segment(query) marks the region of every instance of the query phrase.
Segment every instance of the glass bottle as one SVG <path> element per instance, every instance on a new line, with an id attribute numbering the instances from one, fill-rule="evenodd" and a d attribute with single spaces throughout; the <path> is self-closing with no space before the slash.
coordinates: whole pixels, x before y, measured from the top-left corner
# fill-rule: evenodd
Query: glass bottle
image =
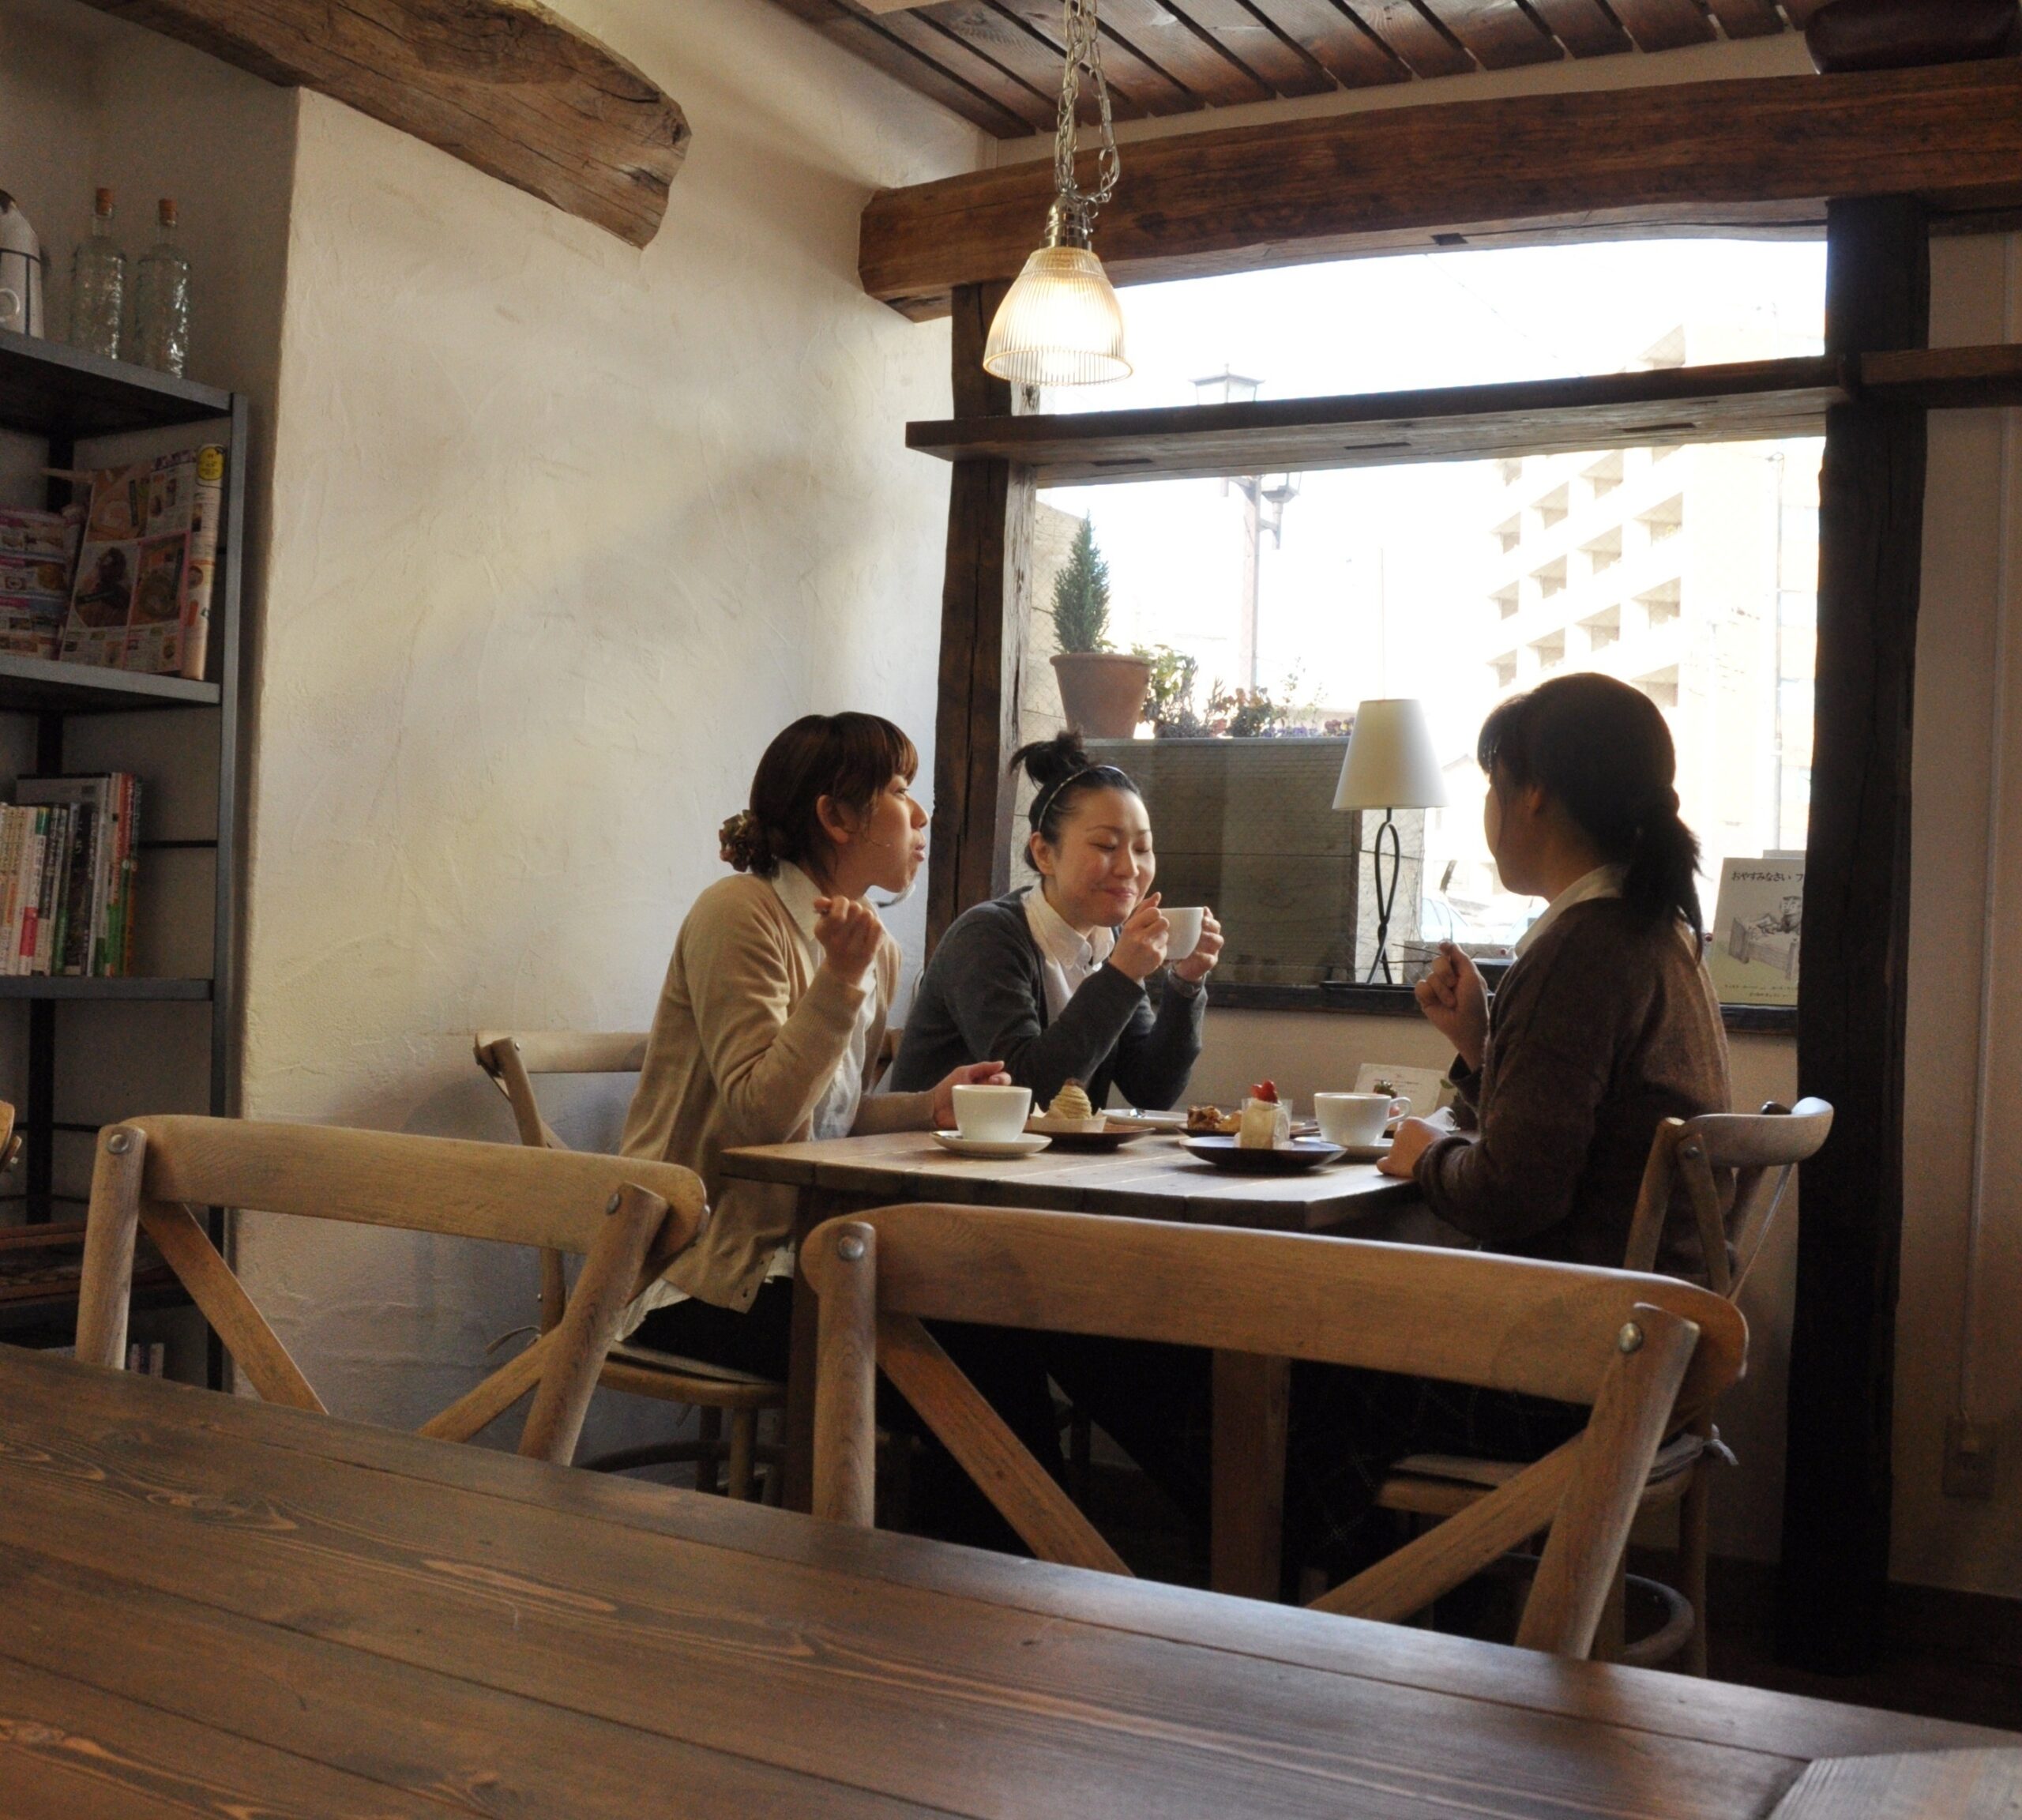
<path id="1" fill-rule="evenodd" d="M 189 262 L 175 241 L 178 212 L 173 198 L 162 198 L 159 204 L 160 239 L 137 262 L 135 286 L 133 358 L 145 366 L 178 376 L 184 374 L 189 344 L 190 273 Z"/>
<path id="2" fill-rule="evenodd" d="M 73 258 L 70 296 L 70 342 L 83 350 L 115 359 L 118 357 L 126 276 L 126 259 L 111 239 L 114 207 L 113 191 L 102 186 L 96 190 L 94 212 L 90 237 L 78 244 Z"/>

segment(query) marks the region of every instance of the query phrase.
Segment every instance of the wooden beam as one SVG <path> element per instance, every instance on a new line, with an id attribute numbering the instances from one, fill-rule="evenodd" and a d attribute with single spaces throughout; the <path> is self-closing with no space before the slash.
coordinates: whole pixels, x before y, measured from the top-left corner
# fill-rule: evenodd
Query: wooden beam
<path id="1" fill-rule="evenodd" d="M 1035 488 L 1031 468 L 998 458 L 957 461 L 951 479 L 941 638 L 927 914 L 929 952 L 960 912 L 1008 887 L 1012 792 L 1004 786 L 1004 767 L 1019 737 L 1020 660 L 1029 611 L 1029 563 Z M 956 295 L 952 344 L 952 390 L 957 410 L 1010 415 L 1012 388 L 985 374 L 980 363 L 989 325 L 1005 286 L 963 287 Z"/>
<path id="2" fill-rule="evenodd" d="M 1785 1660 L 1832 1673 L 1871 1667 L 1881 1645 L 1889 1557 L 1895 1322 L 1903 1205 L 1903 1116 L 1908 948 L 1912 718 L 1926 475 L 1926 419 L 1915 406 L 1860 401 L 1829 412 L 1821 490 L 1816 698 L 1802 972 L 1798 1010 L 1799 1092 L 1828 1099 L 1836 1110 L 1832 1138 L 1805 1168 L 1787 1401 L 1787 1461 L 1780 1585 L 1779 1650 Z M 1828 350 L 1914 348 L 1927 339 L 1930 254 L 1925 212 L 1912 200 L 1891 198 L 1833 202 L 1828 235 L 1826 331 Z"/>
<path id="3" fill-rule="evenodd" d="M 1393 108 L 1144 141 L 1126 148 L 1122 186 L 1099 222 L 1096 243 L 1114 280 L 1128 284 L 1433 246 L 1435 234 L 1532 240 L 1668 231 L 1754 231 L 1823 221 L 1823 197 L 1915 194 L 1937 208 L 1998 207 L 2022 202 L 2022 62 L 2008 61 L 1855 74 L 1715 82 Z M 1050 196 L 1050 164 L 1036 160 L 880 194 L 862 220 L 859 271 L 866 291 L 916 317 L 944 313 L 953 285 L 1013 277 L 1041 235 Z"/>
<path id="4" fill-rule="evenodd" d="M 269 81 L 322 92 L 641 247 L 654 238 L 690 135 L 680 107 L 637 68 L 535 0 L 88 0 L 90 5 L 185 42 Z"/>
<path id="5" fill-rule="evenodd" d="M 1817 434 L 1826 410 L 1852 397 L 1858 369 L 1843 359 L 1817 357 L 1486 385 L 1227 405 L 1029 416 L 999 416 L 908 425 L 908 446 L 955 462 L 1006 461 L 1035 468 L 1039 485 L 1312 470 L 1670 443 L 1757 439 Z"/>

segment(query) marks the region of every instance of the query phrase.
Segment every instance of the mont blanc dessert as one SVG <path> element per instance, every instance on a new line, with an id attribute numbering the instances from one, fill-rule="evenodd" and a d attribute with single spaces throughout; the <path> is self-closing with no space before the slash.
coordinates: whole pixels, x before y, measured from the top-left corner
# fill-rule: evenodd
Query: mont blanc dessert
<path id="1" fill-rule="evenodd" d="M 1081 1082 L 1070 1079 L 1061 1086 L 1044 1114 L 1033 1122 L 1035 1129 L 1058 1132 L 1099 1131 L 1107 1126 L 1107 1115 L 1097 1111 Z"/>

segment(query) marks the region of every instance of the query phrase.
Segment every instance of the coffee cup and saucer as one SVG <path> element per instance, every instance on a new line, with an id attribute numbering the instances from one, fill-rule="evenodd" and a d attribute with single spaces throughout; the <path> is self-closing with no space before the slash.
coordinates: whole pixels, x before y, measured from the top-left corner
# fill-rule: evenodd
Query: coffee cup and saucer
<path id="1" fill-rule="evenodd" d="M 1024 1129 L 1031 1111 L 1032 1096 L 1030 1089 L 1005 1085 L 957 1085 L 952 1090 L 957 1130 L 953 1132 L 937 1130 L 931 1134 L 935 1142 L 955 1154 L 973 1157 L 1004 1159 L 1028 1156 L 1046 1149 L 1051 1141 L 1043 1135 L 1028 1134 Z"/>
<path id="2" fill-rule="evenodd" d="M 1348 1160 L 1371 1161 L 1380 1160 L 1390 1149 L 1390 1140 L 1385 1134 L 1389 1125 L 1410 1114 L 1411 1103 L 1408 1098 L 1376 1093 L 1319 1092 L 1314 1095 L 1315 1114 L 1323 1138 L 1343 1149 Z"/>

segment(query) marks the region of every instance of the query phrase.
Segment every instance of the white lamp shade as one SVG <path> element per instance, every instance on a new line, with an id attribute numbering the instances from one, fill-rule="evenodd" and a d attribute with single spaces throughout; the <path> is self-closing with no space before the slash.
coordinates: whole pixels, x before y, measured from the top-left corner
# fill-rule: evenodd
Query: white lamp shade
<path id="1" fill-rule="evenodd" d="M 1380 699 L 1360 704 L 1332 805 L 1336 810 L 1441 807 L 1449 803 L 1444 779 L 1421 701 L 1413 699 Z"/>
<path id="2" fill-rule="evenodd" d="M 1063 245 L 1043 247 L 1033 252 L 998 309 L 990 329 L 983 364 L 992 375 L 1017 385 L 1054 386 L 1098 383 L 1127 378 L 1133 370 L 1126 354 L 1123 317 L 1117 296 L 1095 254 L 1088 248 Z"/>

